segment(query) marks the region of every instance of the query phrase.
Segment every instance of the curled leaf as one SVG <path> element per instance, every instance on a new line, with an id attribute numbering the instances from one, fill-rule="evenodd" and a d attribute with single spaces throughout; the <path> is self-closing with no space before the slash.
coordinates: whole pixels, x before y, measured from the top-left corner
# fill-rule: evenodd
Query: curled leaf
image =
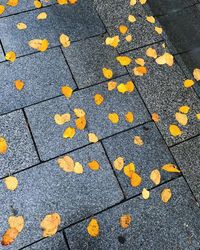
<path id="1" fill-rule="evenodd" d="M 2 239 L 1 244 L 5 246 L 12 244 L 17 237 L 19 233 L 17 229 L 15 228 L 9 228 L 3 235 Z"/>
<path id="2" fill-rule="evenodd" d="M 164 164 L 166 165 L 162 166 L 162 170 L 164 170 L 168 172 L 180 173 L 180 171 L 181 170 L 177 169 L 176 165 L 169 163 L 171 164 Z"/>

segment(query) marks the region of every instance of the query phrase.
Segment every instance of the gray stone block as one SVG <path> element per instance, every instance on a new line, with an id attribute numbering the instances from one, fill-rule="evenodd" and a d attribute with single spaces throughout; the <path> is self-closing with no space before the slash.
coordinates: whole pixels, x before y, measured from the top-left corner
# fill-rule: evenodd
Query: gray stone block
<path id="1" fill-rule="evenodd" d="M 200 211 L 184 179 L 181 177 L 153 190 L 152 189 L 150 200 L 144 200 L 140 197 L 137 197 L 95 216 L 99 223 L 100 229 L 100 235 L 96 238 L 92 238 L 87 232 L 87 227 L 89 220 L 84 221 L 65 230 L 69 245 L 71 249 L 81 250 L 86 249 L 114 249 L 112 250 L 123 249 L 139 249 L 146 250 L 153 249 L 157 250 L 164 249 L 188 249 L 192 250 L 200 248 L 200 237 L 199 233 L 200 227 L 200 220 L 199 222 Z M 132 217 L 132 221 L 129 227 L 126 229 L 121 228 L 119 224 L 119 219 L 124 214 L 130 214 Z M 171 200 L 166 204 L 161 201 L 160 196 L 160 192 L 165 188 L 171 188 L 172 196 Z"/>
<path id="2" fill-rule="evenodd" d="M 7 17 L 0 20 L 0 31 L 2 43 L 6 51 L 12 50 L 16 52 L 17 56 L 28 54 L 35 50 L 29 47 L 28 42 L 33 39 L 47 39 L 49 42 L 49 47 L 56 46 L 60 44 L 59 39 L 60 35 L 63 33 L 69 36 L 71 41 L 75 41 L 86 38 L 92 36 L 104 33 L 105 31 L 104 27 L 96 12 L 93 8 L 90 1 L 79 0 L 77 4 L 73 5 L 53 5 L 49 7 L 42 10 L 46 12 L 48 16 L 46 20 L 36 20 L 37 15 L 42 11 L 40 10 L 34 10 L 30 12 L 18 14 L 18 15 Z M 23 30 L 18 30 L 15 25 L 19 22 L 23 22 L 27 24 L 27 29 Z"/>
<path id="3" fill-rule="evenodd" d="M 171 150 L 183 173 L 187 180 L 187 181 L 191 188 L 199 203 L 200 203 L 200 181 L 199 183 L 200 177 L 200 171 L 199 167 L 200 163 L 200 136 L 196 137 L 189 140 L 171 148 Z"/>
<path id="4" fill-rule="evenodd" d="M 2 212 L 1 220 L 0 235 L 4 233 L 8 227 L 7 221 L 8 217 L 14 214 L 23 216 L 25 221 L 25 225 L 23 230 L 12 245 L 6 249 L 18 249 L 28 245 L 38 240 L 42 239 L 42 230 L 40 227 L 40 223 L 47 214 L 58 213 L 61 217 L 61 222 L 60 229 L 87 217 L 119 202 L 124 198 L 116 178 L 114 175 L 110 165 L 102 147 L 99 143 L 95 145 L 91 145 L 80 150 L 73 152 L 70 156 L 76 161 L 81 163 L 85 169 L 83 174 L 68 173 L 63 171 L 57 164 L 56 159 L 27 170 L 15 175 L 19 183 L 18 188 L 12 192 L 6 189 L 4 182 L 0 182 L 1 198 L 4 202 L 0 203 L 0 208 Z M 87 167 L 87 163 L 93 160 L 99 161 L 100 169 L 97 171 L 93 171 Z M 5 249 L 1 245 L 0 249 Z"/>
<path id="5" fill-rule="evenodd" d="M 0 47 L 0 62 L 4 61 L 5 60 L 3 51 L 1 45 Z"/>
<path id="6" fill-rule="evenodd" d="M 200 109 L 200 101 L 198 97 L 192 88 L 187 89 L 183 86 L 183 82 L 186 78 L 184 74 L 180 68 L 176 63 L 171 67 L 164 65 L 158 65 L 155 60 L 146 56 L 145 52 L 150 47 L 146 47 L 137 51 L 133 51 L 127 54 L 129 56 L 133 59 L 133 63 L 127 67 L 131 75 L 132 74 L 140 93 L 148 108 L 151 113 L 155 112 L 159 114 L 161 120 L 157 124 L 164 138 L 169 146 L 199 134 L 200 132 L 200 127 L 197 120 L 196 115 Z M 170 124 L 174 124 L 179 125 L 175 118 L 175 113 L 178 111 L 179 107 L 187 104 L 190 108 L 188 115 L 189 120 L 187 126 L 179 126 L 183 132 L 181 136 L 175 137 L 171 136 L 168 129 Z M 136 76 L 132 73 L 132 69 L 136 66 L 134 59 L 139 57 L 144 58 L 148 72 L 143 76 Z M 167 50 L 162 48 L 161 44 L 149 46 L 156 49 L 159 56 L 163 54 Z"/>
<path id="7" fill-rule="evenodd" d="M 98 36 L 100 37 L 95 37 L 85 40 L 73 43 L 71 46 L 65 49 L 63 48 L 64 53 L 77 83 L 80 88 L 99 83 L 105 79 L 102 73 L 102 68 L 111 68 L 113 71 L 113 78 L 127 73 L 126 69 L 121 66 L 116 60 L 117 53 L 115 49 L 114 49 L 109 46 L 105 45 L 105 40 L 107 36 L 102 36 L 104 37 Z"/>
<path id="8" fill-rule="evenodd" d="M 61 87 L 67 84 L 74 89 L 76 86 L 72 78 L 71 74 L 60 49 L 61 48 L 55 48 L 42 53 L 38 53 L 23 57 L 18 59 L 13 63 L 5 62 L 0 64 L 1 83 L 0 96 L 1 96 L 0 103 L 0 114 L 4 113 L 30 105 L 53 97 L 61 95 Z M 14 81 L 18 79 L 22 80 L 25 83 L 24 88 L 20 91 L 17 90 L 14 85 Z"/>
<path id="9" fill-rule="evenodd" d="M 26 112 L 41 158 L 45 160 L 70 151 L 88 144 L 88 133 L 95 133 L 99 139 L 107 137 L 124 130 L 143 123 L 151 119 L 136 89 L 131 93 L 121 94 L 116 89 L 112 91 L 108 91 L 107 87 L 107 83 L 102 83 L 95 86 L 81 90 L 75 92 L 71 99 L 67 99 L 64 97 L 59 97 L 27 108 Z M 76 108 L 80 108 L 84 109 L 86 113 L 87 125 L 84 131 L 76 130 L 76 135 L 71 139 L 63 139 L 63 133 L 68 126 L 75 127 L 75 116 L 73 110 Z M 64 114 L 69 112 L 72 116 L 71 121 L 61 126 L 57 125 L 54 120 L 54 114 Z M 108 118 L 108 114 L 115 112 L 118 114 L 120 119 L 118 124 L 113 124 Z M 99 106 L 95 105 L 94 98 L 95 94 L 101 94 L 104 98 L 104 102 Z M 133 112 L 135 119 L 133 123 L 126 122 L 124 115 L 129 111 Z M 118 83 L 130 81 L 129 75 L 115 79 Z"/>
<path id="10" fill-rule="evenodd" d="M 109 158 L 112 163 L 119 157 L 123 157 L 125 161 L 125 166 L 131 162 L 135 163 L 136 171 L 141 177 L 142 181 L 140 186 L 136 187 L 132 187 L 130 183 L 130 179 L 125 175 L 123 170 L 119 171 L 113 167 L 116 173 L 118 179 L 122 187 L 127 198 L 129 198 L 142 192 L 142 189 L 145 188 L 149 189 L 155 186 L 149 177 L 151 172 L 155 169 L 159 169 L 161 176 L 161 183 L 169 180 L 176 177 L 178 174 L 173 173 L 169 173 L 165 171 L 161 170 L 161 167 L 169 163 L 174 163 L 174 160 L 163 139 L 155 125 L 153 123 L 149 123 L 111 137 L 102 141 L 104 145 Z M 136 136 L 140 136 L 144 144 L 141 146 L 134 144 L 133 139 Z"/>
<path id="11" fill-rule="evenodd" d="M 7 142 L 8 148 L 6 154 L 0 154 L 0 178 L 4 177 L 4 176 L 29 167 L 39 162 L 28 128 L 22 111 L 17 111 L 6 115 L 0 116 L 0 137 L 4 137 Z"/>

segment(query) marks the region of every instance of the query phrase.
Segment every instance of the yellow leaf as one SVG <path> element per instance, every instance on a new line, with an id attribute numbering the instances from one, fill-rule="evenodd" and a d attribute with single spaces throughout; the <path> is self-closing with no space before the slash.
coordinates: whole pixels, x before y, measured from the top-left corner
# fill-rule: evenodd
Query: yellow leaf
<path id="1" fill-rule="evenodd" d="M 139 0 L 139 2 L 143 5 L 148 1 L 146 0 Z"/>
<path id="2" fill-rule="evenodd" d="M 0 6 L 0 15 L 2 15 L 3 14 L 5 10 L 5 6 L 1 5 Z"/>
<path id="3" fill-rule="evenodd" d="M 94 160 L 90 162 L 89 161 L 88 166 L 91 170 L 95 171 L 99 170 L 100 166 L 98 162 L 95 160 Z"/>
<path id="4" fill-rule="evenodd" d="M 1 243 L 4 247 L 5 246 L 12 244 L 17 237 L 19 233 L 17 229 L 15 228 L 10 228 L 3 234 Z"/>
<path id="5" fill-rule="evenodd" d="M 81 163 L 77 162 L 76 161 L 74 168 L 74 172 L 77 174 L 82 174 L 84 170 L 83 171 L 83 167 Z"/>
<path id="6" fill-rule="evenodd" d="M 54 119 L 56 123 L 56 124 L 60 125 L 64 125 L 63 124 L 70 121 L 71 117 L 72 116 L 68 113 L 61 115 L 60 114 L 56 114 L 54 117 Z"/>
<path id="7" fill-rule="evenodd" d="M 105 41 L 106 45 L 109 45 L 115 48 L 117 47 L 120 41 L 118 34 L 117 36 L 111 37 L 107 37 Z"/>
<path id="8" fill-rule="evenodd" d="M 134 119 L 134 116 L 132 112 L 127 112 L 125 115 L 125 120 L 130 123 L 133 123 Z"/>
<path id="9" fill-rule="evenodd" d="M 133 39 L 132 35 L 130 34 L 125 37 L 125 38 L 127 42 L 131 42 Z"/>
<path id="10" fill-rule="evenodd" d="M 119 222 L 120 226 L 125 229 L 128 228 L 132 220 L 132 218 L 130 214 L 125 214 L 121 216 Z"/>
<path id="11" fill-rule="evenodd" d="M 84 110 L 79 108 L 75 108 L 74 111 L 75 115 L 80 118 L 80 117 L 84 117 L 86 114 Z"/>
<path id="12" fill-rule="evenodd" d="M 104 97 L 100 94 L 96 94 L 94 97 L 94 101 L 97 106 L 98 104 L 98 106 L 102 104 L 104 100 Z"/>
<path id="13" fill-rule="evenodd" d="M 82 130 L 84 130 L 86 126 L 86 122 L 87 124 L 85 116 L 77 118 L 75 122 L 77 129 Z"/>
<path id="14" fill-rule="evenodd" d="M 180 129 L 177 125 L 171 124 L 169 127 L 170 134 L 175 137 L 182 135 L 182 131 Z"/>
<path id="15" fill-rule="evenodd" d="M 146 16 L 146 20 L 150 23 L 155 23 L 155 18 L 152 16 Z"/>
<path id="16" fill-rule="evenodd" d="M 64 131 L 63 136 L 63 138 L 73 138 L 76 132 L 74 128 L 70 127 L 69 127 Z"/>
<path id="17" fill-rule="evenodd" d="M 168 64 L 166 65 L 171 66 L 172 66 L 174 62 L 174 58 L 173 55 L 172 55 L 169 53 L 165 52 L 164 54 L 156 59 L 156 63 L 160 65 Z"/>
<path id="18" fill-rule="evenodd" d="M 93 218 L 94 219 L 91 219 L 87 227 L 87 231 L 90 236 L 93 237 L 97 237 L 99 234 L 99 225 L 97 220 Z"/>
<path id="19" fill-rule="evenodd" d="M 18 5 L 19 1 L 20 0 L 8 0 L 6 4 L 12 7 L 14 7 Z"/>
<path id="20" fill-rule="evenodd" d="M 58 164 L 60 168 L 64 170 L 66 172 L 73 172 L 74 170 L 74 168 L 75 164 L 73 159 L 69 156 L 64 156 L 63 158 L 59 158 L 57 161 Z"/>
<path id="21" fill-rule="evenodd" d="M 132 6 L 136 5 L 136 0 L 130 0 L 130 6 Z"/>
<path id="22" fill-rule="evenodd" d="M 66 48 L 70 46 L 71 42 L 70 41 L 69 36 L 65 35 L 66 34 L 61 34 L 59 38 L 59 40 L 62 45 L 62 46 Z"/>
<path id="23" fill-rule="evenodd" d="M 39 51 L 43 52 L 47 50 L 48 48 L 48 44 L 49 46 L 48 40 L 44 39 L 43 40 L 41 39 L 32 39 L 34 40 L 30 40 L 28 43 L 30 47 Z"/>
<path id="24" fill-rule="evenodd" d="M 199 68 L 195 68 L 193 71 L 193 75 L 195 79 L 195 80 L 199 81 L 200 79 L 200 69 Z"/>
<path id="25" fill-rule="evenodd" d="M 187 114 L 189 112 L 190 108 L 189 106 L 181 106 L 179 109 L 180 112 L 183 113 Z"/>
<path id="26" fill-rule="evenodd" d="M 41 8 L 42 6 L 42 2 L 41 4 L 40 0 L 34 0 L 34 6 L 37 8 Z"/>
<path id="27" fill-rule="evenodd" d="M 176 112 L 175 115 L 176 120 L 180 123 L 179 124 L 183 125 L 184 126 L 188 123 L 188 119 L 186 114 L 181 114 L 183 113 Z"/>
<path id="28" fill-rule="evenodd" d="M 74 4 L 77 3 L 78 0 L 68 0 L 70 4 Z"/>
<path id="29" fill-rule="evenodd" d="M 162 34 L 163 30 L 161 27 L 155 27 L 155 31 L 159 34 Z"/>
<path id="30" fill-rule="evenodd" d="M 172 195 L 172 193 L 170 189 L 168 188 L 166 188 L 162 190 L 161 194 L 161 198 L 164 203 L 166 203 L 171 199 Z"/>
<path id="31" fill-rule="evenodd" d="M 118 92 L 119 92 L 123 94 L 127 92 L 127 89 L 125 84 L 122 83 L 118 85 L 117 88 Z"/>
<path id="32" fill-rule="evenodd" d="M 52 236 L 57 232 L 58 228 L 61 223 L 61 218 L 59 214 L 55 213 L 51 214 L 49 214 L 45 216 L 45 217 L 40 224 L 41 229 L 42 227 L 43 233 L 43 237 L 48 237 Z"/>
<path id="33" fill-rule="evenodd" d="M 108 118 L 112 123 L 117 124 L 119 121 L 119 117 L 117 113 L 109 113 L 108 116 Z"/>
<path id="34" fill-rule="evenodd" d="M 61 91 L 61 92 L 66 98 L 70 98 L 71 97 L 73 93 L 73 89 L 71 87 L 67 86 L 62 86 Z"/>
<path id="35" fill-rule="evenodd" d="M 142 146 L 144 143 L 141 137 L 140 136 L 136 136 L 133 138 L 134 144 L 135 144 L 139 146 Z"/>
<path id="36" fill-rule="evenodd" d="M 127 66 L 132 62 L 131 58 L 130 58 L 127 56 L 117 56 L 116 59 L 122 66 Z"/>
<path id="37" fill-rule="evenodd" d="M 18 28 L 16 29 L 23 30 L 27 28 L 27 25 L 25 23 L 21 22 L 19 24 L 18 22 L 16 26 Z"/>
<path id="38" fill-rule="evenodd" d="M 16 89 L 20 91 L 22 90 L 24 86 L 24 82 L 21 80 L 15 80 L 14 83 Z"/>
<path id="39" fill-rule="evenodd" d="M 162 170 L 164 170 L 168 172 L 173 172 L 178 173 L 181 171 L 177 169 L 176 165 L 170 163 L 168 164 L 164 164 L 166 165 L 162 166 Z"/>
<path id="40" fill-rule="evenodd" d="M 61 5 L 67 4 L 68 2 L 68 0 L 57 0 L 57 3 Z"/>
<path id="41" fill-rule="evenodd" d="M 110 79 L 112 78 L 113 74 L 112 70 L 108 68 L 103 68 L 102 71 L 105 78 Z"/>
<path id="42" fill-rule="evenodd" d="M 11 62 L 14 62 L 16 60 L 16 56 L 15 52 L 11 51 L 10 51 L 6 53 L 5 58 L 7 60 Z"/>
<path id="43" fill-rule="evenodd" d="M 141 184 L 142 180 L 142 179 L 137 173 L 133 172 L 131 176 L 131 184 L 133 187 L 137 187 Z"/>
<path id="44" fill-rule="evenodd" d="M 156 185 L 160 184 L 161 178 L 161 177 L 160 173 L 158 169 L 155 169 L 151 172 L 150 177 L 150 178 L 155 185 Z"/>
<path id="45" fill-rule="evenodd" d="M 128 21 L 132 23 L 134 23 L 136 20 L 135 16 L 131 15 L 128 16 Z"/>
<path id="46" fill-rule="evenodd" d="M 132 81 L 128 81 L 125 85 L 128 92 L 133 92 L 135 88 L 134 83 Z"/>
<path id="47" fill-rule="evenodd" d="M 194 81 L 190 79 L 188 79 L 183 82 L 185 83 L 183 83 L 185 88 L 189 88 L 193 86 L 194 85 Z"/>
<path id="48" fill-rule="evenodd" d="M 143 200 L 144 199 L 146 200 L 149 199 L 150 195 L 150 192 L 145 188 L 143 188 L 142 193 Z"/>
<path id="49" fill-rule="evenodd" d="M 152 112 L 152 120 L 155 122 L 159 122 L 160 120 L 160 118 L 158 114 L 154 112 L 153 114 Z"/>
<path id="50" fill-rule="evenodd" d="M 23 230 L 24 226 L 24 218 L 21 216 L 10 216 L 8 220 L 8 225 L 9 223 L 10 228 L 14 228 L 17 229 L 18 232 L 21 232 Z"/>
<path id="51" fill-rule="evenodd" d="M 1 137 L 0 138 L 0 154 L 5 154 L 7 152 L 8 146 L 5 138 Z"/>
<path id="52" fill-rule="evenodd" d="M 38 14 L 37 19 L 39 20 L 43 20 L 47 18 L 47 13 L 45 12 L 40 12 L 42 13 Z"/>
<path id="53" fill-rule="evenodd" d="M 113 164 L 114 168 L 120 171 L 123 169 L 124 165 L 124 158 L 122 157 L 118 157 L 114 162 Z"/>
<path id="54" fill-rule="evenodd" d="M 127 164 L 129 165 L 124 166 L 124 169 L 123 170 L 125 175 L 129 177 L 130 179 L 131 177 L 133 172 L 135 172 L 135 167 L 134 163 L 130 162 L 132 163 Z"/>
<path id="55" fill-rule="evenodd" d="M 13 176 L 10 176 L 6 178 L 5 177 L 4 181 L 7 188 L 8 189 L 12 191 L 16 190 L 18 186 L 18 182 L 17 178 Z"/>
<path id="56" fill-rule="evenodd" d="M 147 68 L 143 66 L 140 66 L 136 67 L 133 69 L 133 73 L 137 76 L 142 76 L 146 74 L 147 74 Z"/>
<path id="57" fill-rule="evenodd" d="M 88 133 L 88 138 L 89 142 L 94 143 L 98 142 L 98 136 L 97 138 L 96 134 L 92 133 Z"/>
<path id="58" fill-rule="evenodd" d="M 144 66 L 145 64 L 145 62 L 143 58 L 136 58 L 135 61 L 135 63 L 141 66 Z"/>
<path id="59" fill-rule="evenodd" d="M 116 88 L 117 84 L 117 83 L 113 81 L 109 81 L 108 84 L 108 90 L 111 91 Z"/>
<path id="60" fill-rule="evenodd" d="M 146 54 L 148 57 L 156 59 L 157 58 L 157 54 L 156 50 L 152 48 L 148 48 L 146 51 Z"/>
<path id="61" fill-rule="evenodd" d="M 196 113 L 196 117 L 199 121 L 200 119 L 200 113 L 198 113 L 197 115 Z"/>
<path id="62" fill-rule="evenodd" d="M 128 27 L 124 25 L 120 25 L 119 28 L 119 30 L 121 34 L 125 34 L 128 30 Z"/>

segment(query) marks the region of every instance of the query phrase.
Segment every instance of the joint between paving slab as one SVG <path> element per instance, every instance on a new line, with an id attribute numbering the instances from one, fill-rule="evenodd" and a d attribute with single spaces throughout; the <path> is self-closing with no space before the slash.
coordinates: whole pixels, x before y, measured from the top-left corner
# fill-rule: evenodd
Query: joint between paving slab
<path id="1" fill-rule="evenodd" d="M 71 249 L 69 245 L 67 237 L 63 229 L 62 231 L 63 237 L 66 244 L 69 250 Z"/>
<path id="2" fill-rule="evenodd" d="M 3 52 L 4 56 L 6 55 L 3 45 L 1 39 L 0 40 L 0 46 Z"/>

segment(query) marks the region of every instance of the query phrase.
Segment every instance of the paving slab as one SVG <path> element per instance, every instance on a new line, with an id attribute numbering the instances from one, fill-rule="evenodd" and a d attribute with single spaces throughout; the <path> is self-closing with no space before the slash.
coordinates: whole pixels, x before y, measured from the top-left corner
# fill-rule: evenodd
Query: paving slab
<path id="1" fill-rule="evenodd" d="M 1 45 L 0 47 L 0 62 L 4 61 L 5 60 L 3 51 Z"/>
<path id="2" fill-rule="evenodd" d="M 6 5 L 7 1 L 8 0 L 2 0 L 1 3 L 3 5 L 6 7 L 5 11 L 0 17 L 3 17 L 19 13 L 24 11 L 28 11 L 31 10 L 36 9 L 34 5 L 34 0 L 32 1 L 33 0 L 26 1 L 28 0 L 20 0 L 17 6 L 14 7 Z M 48 2 L 44 0 L 39 1 L 41 2 L 43 6 L 47 6 L 52 4 L 56 2 L 56 0 L 49 0 Z M 41 10 L 44 8 L 39 9 Z"/>
<path id="3" fill-rule="evenodd" d="M 154 15 L 158 16 L 160 15 L 164 15 L 171 12 L 175 12 L 191 6 L 199 2 L 197 1 L 199 0 L 178 0 L 174 1 L 168 0 L 149 0 L 148 3 L 152 10 L 154 14 Z"/>
<path id="4" fill-rule="evenodd" d="M 71 86 L 74 90 L 77 87 L 73 80 L 69 69 L 66 63 L 63 55 L 60 48 L 55 48 L 42 53 L 36 53 L 28 56 L 22 57 L 17 59 L 14 63 L 4 62 L 0 64 L 1 83 L 0 96 L 1 96 L 0 103 L 0 114 L 4 113 L 30 105 L 53 97 L 61 95 L 61 87 L 67 85 Z M 15 88 L 14 81 L 18 79 L 22 80 L 25 84 L 23 89 L 19 91 Z"/>
<path id="5" fill-rule="evenodd" d="M 42 231 L 40 227 L 40 223 L 47 214 L 58 213 L 61 217 L 61 222 L 60 229 L 87 217 L 119 202 L 123 199 L 122 192 L 102 147 L 101 144 L 91 145 L 80 150 L 73 152 L 70 156 L 77 162 L 81 163 L 84 167 L 84 174 L 66 173 L 58 165 L 56 159 L 27 170 L 15 175 L 17 177 L 19 184 L 18 188 L 13 192 L 6 190 L 4 182 L 0 182 L 1 198 L 4 202 L 0 205 L 2 213 L 1 219 L 2 219 L 0 231 L 1 236 L 8 227 L 7 222 L 8 217 L 13 214 L 22 215 L 25 221 L 25 225 L 23 230 L 12 245 L 6 249 L 18 249 L 28 245 L 38 240 L 42 239 Z M 93 160 L 99 161 L 100 168 L 97 172 L 92 170 L 87 167 L 87 163 Z M 5 249 L 1 245 L 0 249 Z"/>
<path id="6" fill-rule="evenodd" d="M 173 12 L 158 18 L 159 21 L 163 27 L 171 42 L 174 46 L 176 49 L 178 53 L 183 52 L 194 49 L 194 48 L 199 47 L 200 33 L 199 34 L 200 24 L 200 12 L 196 4 L 195 6 L 188 8 L 182 10 L 177 12 Z"/>
<path id="7" fill-rule="evenodd" d="M 134 198 L 126 202 L 95 216 L 99 223 L 100 227 L 100 235 L 94 239 L 87 234 L 87 227 L 89 220 L 84 221 L 65 230 L 69 245 L 71 249 L 145 249 L 143 250 L 153 249 L 157 250 L 164 249 L 199 249 L 200 245 L 200 234 L 199 236 L 200 224 L 199 219 L 200 211 L 184 179 L 181 177 L 162 186 L 153 190 L 151 193 L 150 199 L 144 200 L 140 197 Z M 119 218 L 124 214 L 130 214 L 132 217 L 132 221 L 129 227 L 126 229 L 121 228 L 119 224 Z M 172 198 L 167 204 L 162 202 L 160 198 L 160 192 L 165 188 L 170 188 L 172 192 Z"/>
<path id="8" fill-rule="evenodd" d="M 107 83 L 103 83 L 81 90 L 75 92 L 71 99 L 67 99 L 63 96 L 26 108 L 26 112 L 41 158 L 45 160 L 78 148 L 88 144 L 88 133 L 95 133 L 99 139 L 107 137 L 124 130 L 138 125 L 150 120 L 148 113 L 136 90 L 131 93 L 121 94 L 116 89 L 112 91 L 108 91 L 107 87 Z M 72 111 L 76 108 L 84 109 L 86 113 L 87 127 L 83 130 L 76 130 L 76 135 L 71 139 L 63 139 L 63 133 L 67 127 L 75 127 L 75 116 Z M 71 121 L 61 126 L 57 125 L 54 120 L 54 114 L 63 114 L 65 113 L 71 113 Z M 119 124 L 113 124 L 108 118 L 108 114 L 115 112 L 119 115 Z M 126 122 L 124 116 L 128 111 L 133 112 L 135 119 L 133 123 Z M 97 94 L 101 94 L 104 98 L 102 105 L 98 106 L 94 102 L 94 96 Z M 126 76 L 115 79 L 118 83 L 130 81 L 130 76 Z"/>
<path id="9" fill-rule="evenodd" d="M 183 86 L 183 82 L 186 78 L 183 72 L 180 68 L 176 63 L 171 67 L 164 65 L 158 65 L 155 60 L 146 56 L 146 51 L 149 47 L 144 48 L 136 51 L 132 51 L 126 55 L 130 56 L 133 60 L 132 64 L 127 68 L 132 75 L 142 97 L 151 113 L 156 113 L 160 116 L 160 120 L 157 124 L 165 140 L 169 146 L 199 134 L 200 130 L 199 122 L 196 117 L 196 114 L 199 113 L 200 107 L 200 101 L 193 89 L 187 89 Z M 179 125 L 175 118 L 175 113 L 178 111 L 179 107 L 187 104 L 190 108 L 190 112 L 188 114 L 189 123 L 185 126 L 178 125 L 183 132 L 181 136 L 175 137 L 171 136 L 169 132 L 169 125 L 174 124 Z M 136 76 L 132 73 L 132 69 L 136 66 L 134 59 L 142 57 L 144 58 L 148 72 L 145 76 Z M 166 50 L 160 45 L 162 44 L 158 44 L 150 47 L 155 49 L 160 57 Z"/>
<path id="10" fill-rule="evenodd" d="M 33 245 L 23 248 L 26 250 L 58 250 L 68 250 L 68 248 L 66 244 L 62 233 L 57 233 L 55 236 L 48 238 L 45 239 L 33 244 Z"/>
<path id="11" fill-rule="evenodd" d="M 118 0 L 119 1 L 111 0 L 106 1 L 100 0 L 102 1 L 95 1 L 96 8 L 99 13 L 101 18 L 105 24 L 110 35 L 111 36 L 119 35 L 118 27 L 122 24 L 128 26 L 128 32 L 124 35 L 120 35 L 120 43 L 118 47 L 118 50 L 120 53 L 129 50 L 141 47 L 164 39 L 154 31 L 154 25 L 147 22 L 146 19 L 146 14 L 143 7 L 139 3 L 133 7 L 129 6 L 130 1 Z M 136 16 L 136 22 L 132 23 L 128 22 L 128 17 L 130 14 Z M 130 42 L 126 42 L 125 37 L 129 34 L 133 35 L 133 40 Z M 160 26 L 157 22 L 155 25 Z"/>
<path id="12" fill-rule="evenodd" d="M 111 68 L 113 71 L 113 78 L 127 73 L 126 69 L 120 66 L 116 59 L 117 54 L 116 50 L 109 46 L 105 45 L 105 40 L 107 36 L 99 36 L 73 43 L 70 47 L 66 48 L 67 49 L 62 48 L 71 69 L 76 82 L 80 88 L 88 86 L 92 84 L 100 83 L 105 79 L 102 73 L 102 68 Z"/>
<path id="13" fill-rule="evenodd" d="M 113 167 L 116 173 L 118 179 L 122 187 L 127 198 L 129 198 L 142 192 L 142 188 L 151 188 L 155 186 L 149 177 L 151 172 L 155 169 L 159 169 L 161 176 L 161 182 L 165 182 L 169 180 L 178 176 L 179 175 L 166 172 L 160 169 L 166 164 L 171 163 L 175 164 L 174 160 L 159 132 L 155 125 L 151 122 L 144 125 L 119 134 L 107 139 L 103 140 L 103 144 L 105 147 L 107 154 L 109 158 L 112 163 L 119 157 L 123 157 L 125 161 L 125 166 L 131 162 L 135 163 L 136 171 L 142 178 L 142 182 L 140 186 L 135 188 L 131 186 L 129 177 L 126 176 L 123 171 L 118 171 Z M 144 144 L 141 146 L 134 144 L 133 140 L 136 136 L 140 136 Z"/>
<path id="14" fill-rule="evenodd" d="M 31 136 L 29 131 L 22 111 L 16 111 L 6 115 L 0 116 L 0 137 L 3 137 L 7 142 L 8 148 L 6 154 L 0 154 L 0 166 L 1 164 L 0 173 L 1 178 L 7 175 L 15 172 L 29 167 L 39 162 Z"/>
<path id="15" fill-rule="evenodd" d="M 200 203 L 200 181 L 199 183 L 200 177 L 200 171 L 199 167 L 200 163 L 200 136 L 197 137 L 189 140 L 190 141 L 184 142 L 172 148 L 171 150 L 183 173 L 187 180 L 195 196 L 199 203 Z"/>
<path id="16" fill-rule="evenodd" d="M 52 5 L 41 10 L 37 9 L 29 12 L 16 15 L 4 18 L 0 20 L 0 30 L 1 38 L 5 51 L 9 51 L 11 50 L 15 51 L 18 56 L 23 55 L 30 53 L 35 50 L 29 47 L 28 42 L 33 39 L 47 39 L 49 42 L 49 47 L 59 45 L 59 36 L 63 33 L 69 36 L 71 41 L 75 41 L 96 35 L 104 33 L 105 31 L 104 27 L 96 12 L 92 6 L 90 1 L 79 0 L 77 4 L 73 5 Z M 37 20 L 37 15 L 43 11 L 47 12 L 48 17 L 44 20 Z M 23 22 L 27 24 L 27 29 L 23 30 L 18 30 L 15 25 L 20 22 Z"/>

